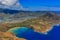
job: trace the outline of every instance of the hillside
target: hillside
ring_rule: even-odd
[[[3,22],[10,22],[14,21],[15,23],[16,20],[20,21],[18,20],[22,21],[23,19],[23,21],[27,19],[30,19],[38,17],[44,14],[45,14],[45,13],[38,11],[34,12],[36,11],[26,11],[20,10],[16,10],[4,9],[0,8],[0,23]]]
[[[50,12],[49,12],[44,15],[40,16],[37,18],[25,21],[22,23],[22,26],[29,26],[29,27],[34,29],[34,30],[38,32],[45,33],[51,29],[53,25],[58,24],[60,24],[60,16],[53,14]]]
[[[48,31],[52,28],[52,25],[54,25],[60,23],[60,16],[59,16],[55,14],[53,12],[30,12],[28,11],[28,12],[23,12],[23,13],[20,13],[21,17],[19,16],[19,17],[17,15],[19,15],[19,13],[16,15],[16,14],[14,14],[16,16],[12,17],[12,19],[14,18],[17,18],[18,17],[18,19],[16,20],[15,21],[13,20],[13,21],[11,20],[11,21],[5,21],[5,22],[0,23],[0,31],[6,32],[8,30],[15,27],[23,27],[24,26],[24,27],[28,27],[33,29],[38,32],[45,33]],[[19,19],[19,18],[24,18],[24,19],[22,19],[22,20],[24,20],[24,21],[21,21],[21,19]],[[30,13],[33,13],[30,15]],[[41,13],[42,15],[40,15]],[[29,17],[28,19],[27,17]],[[33,15],[35,15],[33,16]],[[43,13],[43,14],[42,13]],[[22,15],[23,14],[23,15]],[[17,16],[17,17],[16,17]],[[26,17],[25,16],[26,16]],[[4,17],[5,18],[5,17]],[[27,19],[26,18],[27,18]],[[25,19],[26,19],[26,20]],[[21,22],[20,21],[21,21]],[[3,30],[4,29],[4,30]]]

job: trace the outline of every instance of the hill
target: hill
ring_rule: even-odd
[[[8,19],[12,19],[7,21],[3,19],[4,20],[1,24],[0,22],[0,31],[6,32],[8,30],[15,27],[27,27],[32,28],[36,31],[38,32],[45,33],[50,30],[51,30],[52,26],[52,25],[59,24],[60,22],[60,16],[57,15],[53,12],[40,11],[30,12],[32,11],[20,11],[19,13],[13,14],[9,14],[9,16],[4,17],[6,16],[2,17],[4,16],[1,17]],[[6,15],[8,14],[3,14]],[[12,17],[12,15],[13,15],[13,16]],[[9,18],[6,18],[7,17]],[[2,26],[2,27],[1,28],[1,26]],[[3,29],[4,29],[4,30],[3,31]]]

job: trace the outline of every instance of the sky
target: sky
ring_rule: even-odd
[[[20,3],[23,7],[24,8],[28,10],[53,10],[60,11],[60,0],[20,0]]]
[[[0,7],[5,8],[7,8],[17,10],[22,10],[20,9],[25,10],[26,10],[37,11],[35,10],[40,11],[47,11],[45,10],[52,11],[60,11],[60,0],[0,0]]]

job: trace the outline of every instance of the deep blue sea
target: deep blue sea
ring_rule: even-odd
[[[22,32],[22,29],[24,31],[24,28],[19,29],[17,30],[15,36],[16,34],[16,37],[20,38],[24,38],[28,40],[60,40],[60,25],[56,26],[58,25],[53,26],[53,29],[46,34],[39,33],[34,31],[35,30],[29,29],[30,28],[25,29],[25,32]]]

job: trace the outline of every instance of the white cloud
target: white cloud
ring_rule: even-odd
[[[16,3],[18,0],[0,0],[1,4],[7,5],[10,6]]]
[[[19,0],[0,0],[0,8],[4,8],[13,9],[17,10],[15,9],[19,10],[23,8],[19,2],[17,1]]]
[[[19,10],[23,9],[22,5],[20,3],[16,3],[16,4],[10,7],[10,8],[15,9],[21,9]]]

